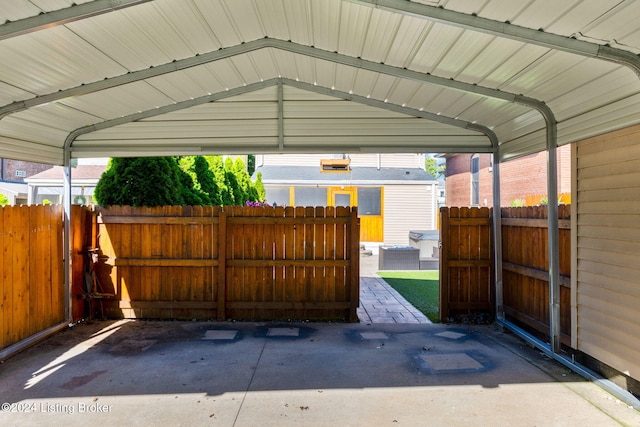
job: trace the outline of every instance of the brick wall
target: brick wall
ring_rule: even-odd
[[[468,154],[461,154],[446,158],[446,177],[445,181],[446,197],[446,206],[469,206],[470,202],[470,163],[472,155]]]
[[[0,180],[20,182],[24,181],[24,178],[32,176],[43,171],[51,168],[51,165],[27,162],[23,161],[4,159],[0,159]],[[16,171],[24,171],[26,176],[24,177],[16,175]]]
[[[500,164],[501,188],[501,206],[509,206],[513,199],[524,199],[527,195],[547,193],[547,152],[542,152]],[[463,207],[471,205],[471,177],[470,170],[472,154],[459,154],[447,158],[446,181],[446,205]],[[480,205],[492,207],[493,202],[492,184],[493,176],[490,166],[490,154],[480,154],[480,172],[479,176],[480,186]],[[571,193],[571,152],[570,145],[566,145],[559,148],[557,153],[558,161],[558,193]]]

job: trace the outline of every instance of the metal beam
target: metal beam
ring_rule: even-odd
[[[629,67],[640,77],[640,56],[628,51],[546,32],[480,17],[433,6],[421,4],[406,0],[347,0],[353,3],[369,6],[396,13],[400,13],[419,17],[449,25],[493,35],[566,52],[578,55],[612,62]]]
[[[54,27],[67,24],[76,21],[96,16],[148,2],[153,0],[95,0],[90,2],[72,6],[67,8],[45,13],[39,15],[18,20],[0,25],[0,40],[6,39]]]
[[[74,140],[81,135],[148,118],[177,111],[211,102],[259,90],[277,84],[278,79],[272,79],[261,82],[259,82],[217,93],[196,98],[157,108],[152,109],[86,126],[77,129],[69,133],[64,144],[65,150],[71,147]]]
[[[284,150],[284,105],[283,84],[280,78],[277,84],[278,120],[278,148],[281,152]]]
[[[182,70],[266,48],[273,48],[318,59],[410,80],[439,86],[463,92],[505,101],[519,103],[537,109],[543,102],[535,99],[490,88],[462,82],[380,63],[373,62],[350,56],[277,39],[264,38],[253,41],[165,64],[94,82],[25,100],[16,102],[0,107],[0,119],[12,113],[48,103],[57,101],[68,97],[79,96],[107,89]]]
[[[63,183],[64,187],[63,206],[64,211],[63,224],[63,238],[64,284],[63,288],[65,316],[68,323],[71,323],[73,318],[72,309],[73,300],[72,297],[72,260],[73,256],[72,231],[71,223],[72,217],[72,207],[71,158],[69,149],[65,147],[63,155],[64,156],[63,165]]]
[[[133,114],[76,129],[69,134],[65,141],[65,148],[71,149],[74,141],[81,135],[160,115],[251,92],[275,85],[278,86],[279,117],[282,117],[282,86],[287,85],[312,92],[335,97],[395,112],[417,117],[484,134],[488,139],[490,144],[485,147],[474,148],[475,152],[491,152],[499,144],[496,134],[488,127],[445,116],[401,106],[332,89],[284,78],[275,78],[269,80],[244,86],[178,103]],[[284,140],[282,140],[278,148],[280,150],[284,149]],[[439,147],[437,152],[446,152],[445,147]],[[280,135],[284,135],[284,129],[281,129]],[[185,147],[186,151],[194,147]]]
[[[478,132],[487,136],[491,145],[485,148],[491,148],[498,145],[498,140],[496,134],[492,130],[485,126],[458,119],[405,107],[399,105],[348,93],[341,91],[290,79],[282,78],[283,83],[289,86],[325,95],[336,97],[374,107],[417,117],[453,126]]]

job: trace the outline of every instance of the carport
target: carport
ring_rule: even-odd
[[[548,200],[557,200],[556,147],[629,129],[640,124],[640,33],[635,25],[640,17],[640,4],[629,0],[566,2],[489,0],[485,2],[380,0],[324,1],[196,1],[149,0],[7,2],[0,14],[0,71],[0,157],[63,165],[66,169],[66,219],[71,215],[70,197],[71,159],[84,157],[238,153],[371,152],[413,152],[492,153],[494,160],[494,201],[499,201],[499,163],[544,150],[548,152]],[[580,235],[577,221],[572,221],[575,235],[572,344],[635,379],[640,379],[638,334],[611,337],[618,354],[612,359],[599,350],[610,341],[581,334],[579,290],[582,268],[578,255]],[[550,344],[537,341],[503,319],[501,307],[500,244],[496,245],[496,287],[498,319],[555,358],[588,376],[589,372],[559,354],[557,205],[549,204],[549,268]],[[608,247],[607,251],[625,253],[618,266],[628,272],[622,288],[608,288],[619,297],[599,316],[627,327],[640,321],[640,311],[627,308],[640,298],[632,275],[638,251]],[[617,196],[633,205],[627,216],[638,215],[637,180]],[[626,224],[621,232],[640,240],[639,228]],[[70,229],[66,220],[65,253],[70,253]],[[496,242],[500,243],[500,215],[495,215]],[[70,289],[70,267],[66,257],[65,286]],[[578,203],[575,218],[583,211]]]

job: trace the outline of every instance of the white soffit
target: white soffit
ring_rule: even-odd
[[[545,123],[540,114],[529,106],[487,96],[487,92],[471,93],[416,79],[414,75],[441,78],[542,101],[552,109],[558,121],[558,139],[561,144],[639,123],[640,81],[632,70],[622,65],[515,39],[506,34],[467,29],[401,9],[435,6],[496,21],[496,28],[506,21],[522,27],[599,45],[605,45],[634,54],[640,53],[640,1],[588,0],[577,2],[490,0],[481,3],[462,0],[422,1],[258,0],[161,0],[143,1],[123,0],[70,2],[65,0],[34,0],[27,2],[0,0],[0,22],[11,20],[0,27],[0,107],[28,102],[28,108],[0,119],[0,157],[33,158],[35,152],[41,161],[61,163],[65,135],[79,128],[281,77],[413,110],[474,123],[493,130],[500,141],[501,159],[512,158],[545,149]],[[323,141],[319,132],[332,130],[310,118],[306,124],[296,123],[291,129],[312,129],[312,134],[276,135],[278,149],[320,151],[334,143],[348,143],[363,150],[430,149],[442,133],[442,124],[425,125],[415,140],[388,126],[368,127],[370,135],[351,133],[342,124],[332,131],[342,133],[342,140]],[[262,135],[224,141],[224,146],[246,151],[264,147],[273,148],[273,124],[258,115],[265,113],[235,99],[215,102],[233,109],[228,115],[240,114],[264,124]],[[82,6],[92,13],[48,24],[46,28],[11,36],[12,27],[33,22],[41,26],[46,19],[80,10]],[[236,49],[239,53],[185,69],[177,65],[228,49]],[[135,152],[134,139],[124,144],[110,138],[100,144],[113,155],[124,145],[123,154]],[[477,132],[452,142],[451,148],[469,152],[477,147]],[[176,63],[176,70],[138,80],[138,73],[168,68]],[[73,92],[38,107],[34,97],[52,95]],[[256,45],[259,40],[291,41],[292,50],[273,44]],[[150,130],[147,138],[138,139],[148,153],[155,133]],[[176,153],[191,143],[176,138],[173,142]],[[104,83],[104,87],[83,95],[82,87]],[[114,87],[107,87],[116,78],[130,82]],[[78,150],[91,136],[83,135],[75,146]],[[389,137],[396,134],[406,138],[400,145]],[[211,137],[203,146],[215,150]],[[316,97],[309,90],[298,96]]]

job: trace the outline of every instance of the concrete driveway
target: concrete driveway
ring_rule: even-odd
[[[106,321],[77,325],[50,338],[0,365],[1,425],[6,426],[53,425],[76,426],[99,425],[185,426],[204,425],[229,426],[418,426],[499,426],[602,426],[625,425],[640,426],[640,414],[508,334],[489,326],[465,327],[435,324],[247,323],[227,322]]]

